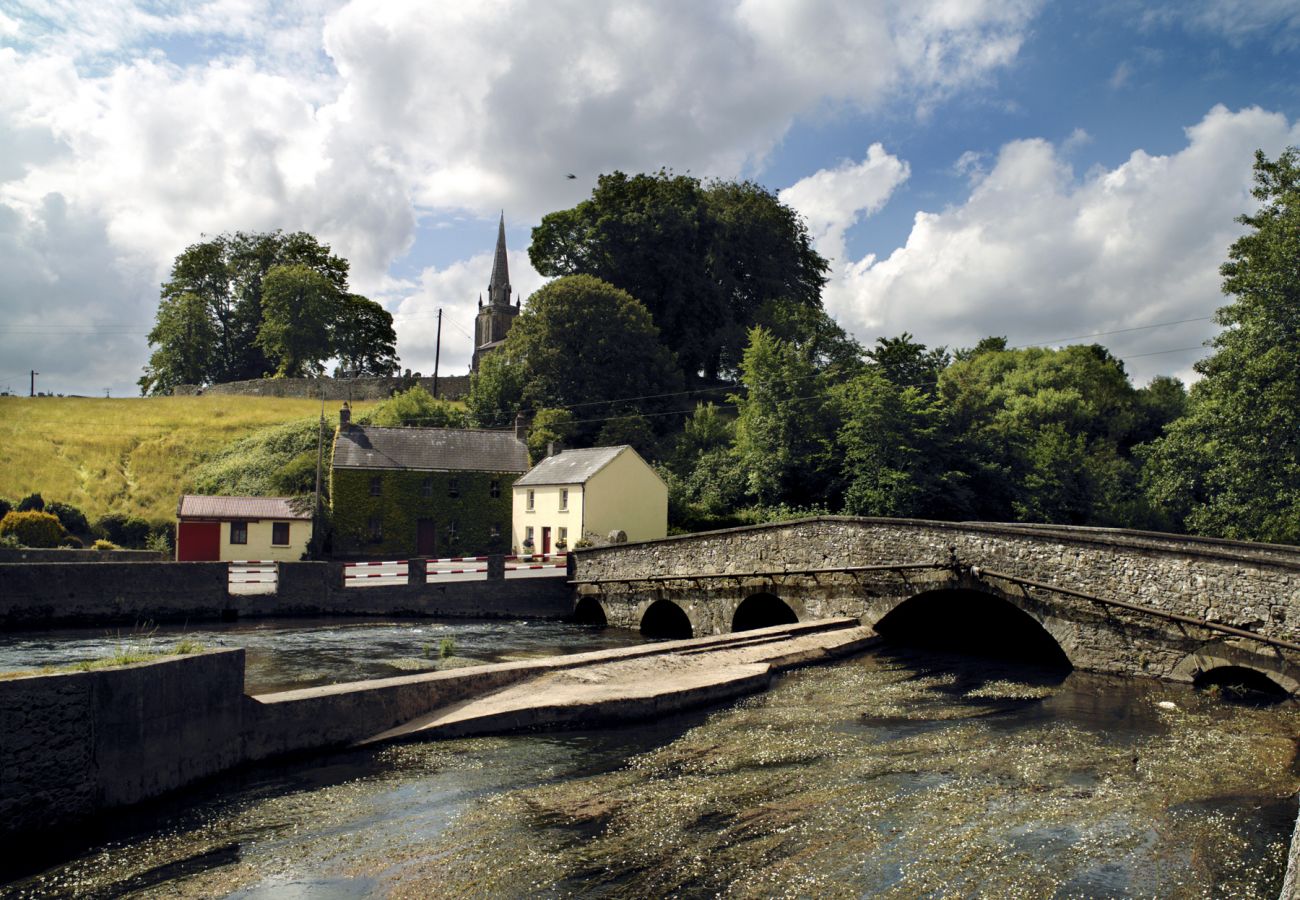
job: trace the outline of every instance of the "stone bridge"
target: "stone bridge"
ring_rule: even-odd
[[[577,618],[673,637],[724,633],[798,620],[853,615],[886,637],[921,638],[949,648],[1017,655],[1096,672],[1150,676],[1186,682],[1242,681],[1300,694],[1300,548],[1111,529],[834,517],[830,516],[578,551],[571,555]]]

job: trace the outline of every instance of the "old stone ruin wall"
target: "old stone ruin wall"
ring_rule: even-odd
[[[317,399],[324,395],[324,399],[331,401],[369,401],[386,399],[394,393],[419,386],[434,395],[434,378],[412,376],[342,378],[266,378],[217,384],[204,387],[193,385],[176,385],[171,392],[175,396],[190,396],[207,394]],[[438,377],[436,396],[445,400],[459,400],[468,394],[470,382],[470,375],[456,375]]]

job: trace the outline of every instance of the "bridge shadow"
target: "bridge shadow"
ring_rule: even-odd
[[[640,631],[645,637],[665,639],[682,639],[694,637],[692,624],[686,613],[677,604],[665,599],[658,599],[646,609],[640,624]]]
[[[600,602],[593,597],[585,596],[578,600],[571,618],[574,623],[584,625],[603,628],[608,625],[607,616]]]
[[[731,629],[732,633],[786,624],[795,624],[800,620],[794,610],[777,596],[767,592],[750,595],[738,606],[733,616]]]
[[[890,644],[1026,664],[1045,671],[1068,673],[1073,667],[1058,642],[1036,619],[1013,604],[997,596],[968,589],[945,589],[922,593],[902,602],[875,624],[874,629]]]
[[[1260,671],[1242,666],[1229,665],[1217,667],[1201,673],[1194,679],[1193,684],[1197,689],[1215,692],[1223,701],[1237,705],[1256,707],[1264,707],[1276,705],[1291,699],[1290,694],[1279,684]]]

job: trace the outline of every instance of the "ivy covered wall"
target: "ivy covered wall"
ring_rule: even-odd
[[[331,469],[332,550],[335,557],[369,557],[406,558],[417,554],[419,519],[430,519],[436,527],[437,547],[435,556],[470,556],[507,551],[510,543],[512,486],[521,473],[453,472],[394,470]],[[378,519],[381,536],[376,540],[372,535],[372,518]],[[371,478],[379,478],[379,496],[371,495]],[[498,496],[492,497],[492,481],[498,482]],[[455,479],[456,496],[452,496],[451,481]],[[494,525],[499,531],[493,538]]]

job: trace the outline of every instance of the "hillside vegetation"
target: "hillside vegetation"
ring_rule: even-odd
[[[198,396],[119,399],[0,397],[0,497],[16,499],[37,491],[47,500],[77,505],[91,519],[110,513],[134,515],[156,522],[173,520],[180,493],[194,488],[193,477],[199,465],[233,442],[265,428],[318,417],[321,403],[310,399],[202,395]],[[327,424],[332,427],[337,418],[337,403],[326,407]],[[359,410],[374,404],[353,404]]]

